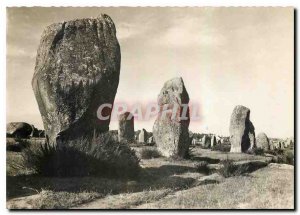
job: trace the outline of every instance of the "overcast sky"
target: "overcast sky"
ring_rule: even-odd
[[[24,121],[34,124],[39,128],[43,127],[41,118],[31,85],[31,81],[34,71],[36,52],[43,29],[53,23],[79,18],[97,17],[101,13],[107,13],[115,23],[122,56],[119,87],[116,96],[116,101],[132,104],[136,102],[143,103],[156,101],[158,95],[165,81],[175,77],[182,77],[190,97],[191,103],[197,103],[200,108],[201,121],[191,121],[190,130],[194,132],[213,133],[224,135],[229,135],[229,122],[233,108],[237,105],[247,106],[251,111],[250,118],[254,125],[256,133],[264,132],[271,137],[289,137],[294,135],[294,73],[293,8],[287,8],[177,8],[36,8],[8,8],[7,13],[7,121]],[[148,121],[135,121],[135,130],[143,128],[152,131],[154,120]],[[112,121],[110,127],[117,130],[117,121]]]

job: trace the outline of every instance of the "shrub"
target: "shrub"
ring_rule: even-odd
[[[248,166],[244,166],[244,165],[239,166],[235,165],[233,161],[228,159],[221,161],[222,167],[217,171],[226,178],[234,176],[238,176],[243,174],[247,172],[248,170]]]
[[[274,150],[269,150],[267,153],[277,156],[278,155],[283,155],[284,152],[283,149],[272,149]]]
[[[195,166],[195,167],[197,171],[198,172],[202,173],[209,174],[210,170],[208,167],[208,162],[204,161],[202,161],[198,162]]]
[[[294,165],[294,154],[292,150],[287,150],[289,151],[285,151],[284,154],[283,162],[287,164]]]
[[[291,150],[275,149],[267,152],[270,154],[271,154],[275,156],[276,157],[272,159],[272,162],[277,163],[282,163],[292,165],[294,165],[294,152],[295,151]]]
[[[6,150],[9,151],[20,152],[24,149],[29,147],[30,146],[30,142],[28,140],[19,138],[16,138],[15,141],[15,143],[11,143],[7,145]]]
[[[149,159],[161,157],[161,154],[156,150],[158,149],[153,149],[145,148],[141,150],[141,158],[144,159]]]
[[[114,177],[131,178],[137,176],[140,169],[139,164],[139,160],[132,149],[123,144],[113,141],[105,135],[101,135],[101,136],[90,141],[84,140],[75,141],[64,146],[56,146],[52,145],[47,142],[39,147],[31,149],[25,150],[23,154],[23,162],[26,167],[34,170],[38,174],[44,176],[56,176],[60,177],[79,176],[95,176]]]
[[[253,154],[258,155],[264,155],[264,149],[260,148],[256,148],[253,150]]]
[[[230,147],[232,147],[228,144],[217,144],[211,148],[212,151],[216,151],[229,152],[230,151]]]
[[[286,151],[285,151],[281,154],[277,154],[272,160],[272,162],[277,163],[281,163],[285,164],[294,165],[294,153],[290,150]]]

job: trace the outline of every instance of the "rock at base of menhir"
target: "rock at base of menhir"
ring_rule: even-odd
[[[148,134],[146,130],[144,129],[143,128],[139,134],[138,138],[138,142],[140,143],[147,143]]]
[[[190,120],[189,113],[189,107],[185,111],[182,105],[188,105],[189,101],[189,97],[183,82],[182,78],[175,78],[166,82],[163,87],[158,97],[158,103],[160,107],[160,111],[156,120],[153,127],[153,134],[158,150],[163,156],[168,157],[181,157],[183,158],[188,156],[188,153],[190,144],[189,131],[188,129]],[[164,110],[172,110],[175,105],[177,107],[176,116],[171,116],[174,114],[163,114],[163,108],[164,106],[168,108]],[[186,118],[183,119],[179,117],[183,115]],[[182,114],[182,113],[186,111],[186,113]]]
[[[230,139],[231,147],[230,152],[248,152],[254,149],[256,145],[255,144],[255,130],[253,125],[251,121],[250,120],[250,109],[241,105],[239,105],[235,107],[231,116],[229,133],[230,131]]]
[[[135,141],[134,140],[134,119],[133,115],[129,112],[125,112],[125,113],[119,115],[119,121],[118,138],[119,142],[123,143],[127,143]]]
[[[259,148],[263,149],[267,151],[268,150],[270,150],[270,143],[268,138],[266,134],[264,133],[259,133],[256,138],[256,147]]]
[[[115,25],[109,16],[105,15],[100,15],[99,17],[91,19],[78,19],[70,21],[53,24],[47,27],[42,34],[39,47],[37,53],[35,71],[32,81],[32,85],[42,118],[46,134],[50,142],[68,142],[69,140],[92,136],[96,133],[101,133],[109,130],[111,108],[105,108],[101,111],[102,119],[97,114],[99,107],[103,104],[113,104],[119,82],[120,66],[120,61],[121,57],[119,44],[117,39]]]
[[[25,122],[11,122],[6,125],[6,131],[7,137],[20,138],[29,138],[33,132],[33,126]]]

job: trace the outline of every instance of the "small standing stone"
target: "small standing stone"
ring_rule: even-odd
[[[143,128],[139,134],[139,138],[138,142],[141,143],[147,143],[147,137],[148,135],[146,130],[144,129]]]
[[[125,113],[119,115],[119,121],[118,138],[119,142],[126,143],[133,142],[134,140],[134,119],[133,115],[129,112],[125,112]]]
[[[210,146],[211,148],[215,146],[216,146],[217,143],[215,135],[214,134],[211,138],[211,142]]]
[[[257,148],[260,148],[266,150],[270,150],[270,143],[268,138],[266,134],[264,133],[259,133],[256,138],[256,144]]]

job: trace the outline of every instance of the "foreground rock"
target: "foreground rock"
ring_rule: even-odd
[[[30,136],[33,132],[34,131],[32,125],[29,124],[24,122],[11,122],[6,125],[6,133],[8,137],[21,138],[29,138]]]
[[[102,114],[105,118],[100,120],[97,116],[98,108],[103,104],[113,104],[119,81],[120,65],[121,54],[114,24],[110,17],[106,15],[101,15],[95,19],[79,19],[66,22],[56,23],[49,26],[43,32],[37,54],[35,72],[32,81],[32,85],[42,118],[47,136],[51,142],[55,142],[57,137],[62,141],[85,136],[92,136],[95,132],[100,133],[109,130],[111,108],[108,107],[103,109]]]
[[[134,118],[132,114],[128,112],[126,112],[124,113],[119,115],[119,121],[118,138],[119,142],[123,142],[127,143],[135,141],[134,140]]]
[[[184,110],[183,105],[187,105],[189,102],[189,96],[185,88],[182,78],[175,78],[166,82],[163,87],[158,97],[158,103],[161,108],[158,116],[154,124],[153,129],[153,135],[157,145],[157,148],[162,155],[168,157],[187,157],[190,143],[189,133],[188,129],[190,120],[189,115],[189,109]],[[171,109],[177,106],[177,111],[175,116],[173,118]],[[168,114],[163,114],[163,107],[170,111]],[[184,119],[180,118],[182,112],[186,111],[186,114],[182,114],[187,118]]]
[[[235,107],[231,116],[230,125],[230,136],[231,148],[230,152],[247,152],[251,150],[255,147],[255,130],[253,125],[251,121],[250,120],[250,111],[251,110],[246,107],[240,105]]]
[[[269,140],[266,134],[264,133],[259,133],[256,138],[256,144],[257,148],[260,148],[266,150],[270,150],[270,145]]]

